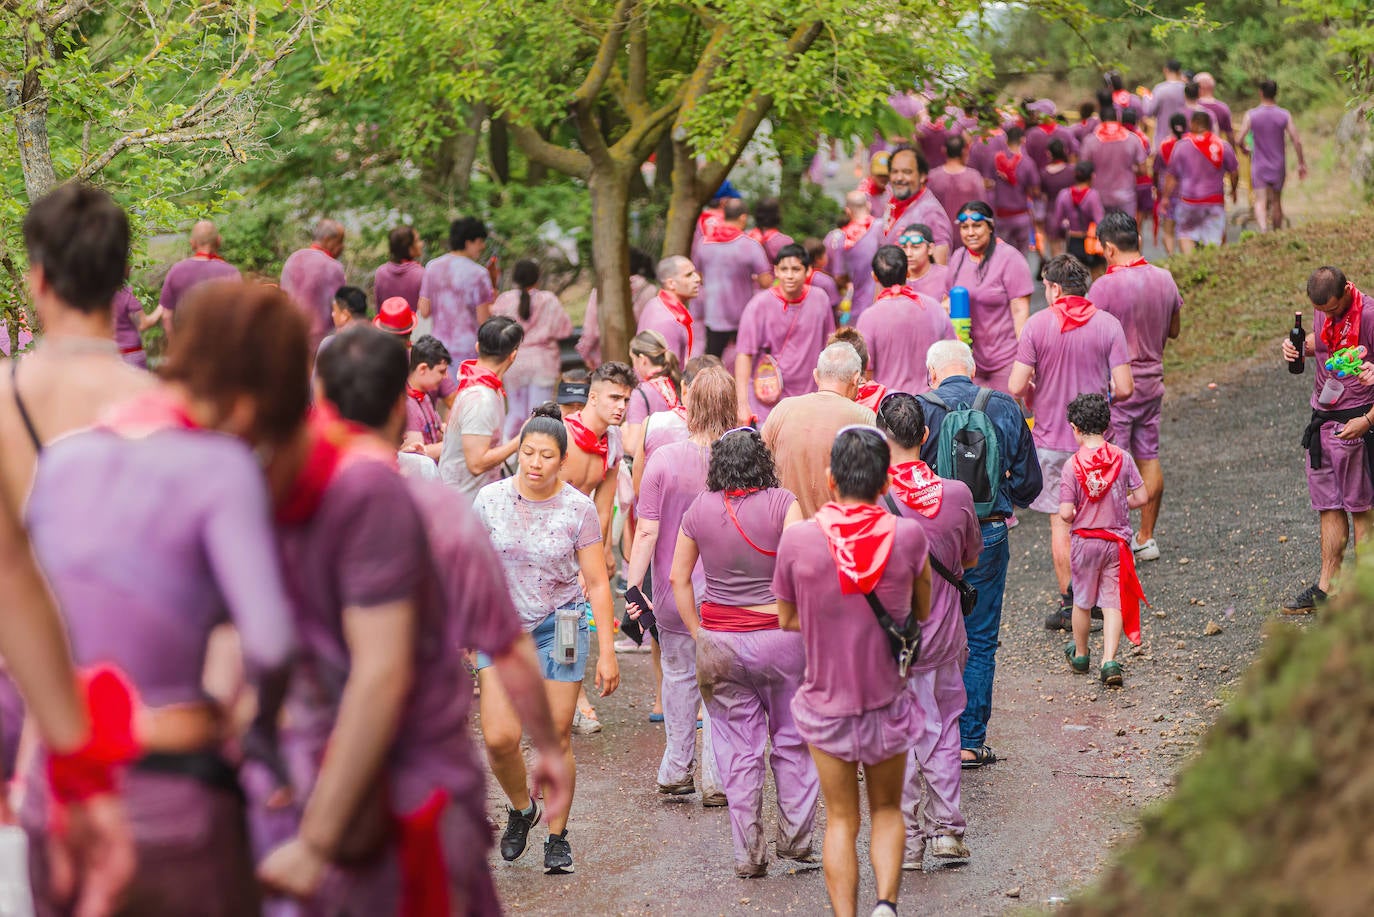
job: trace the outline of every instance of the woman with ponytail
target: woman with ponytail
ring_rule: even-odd
[[[631,395],[622,429],[622,435],[626,454],[634,454],[642,442],[646,421],[651,415],[666,411],[676,411],[685,418],[685,411],[681,397],[681,370],[676,353],[669,349],[667,341],[660,332],[647,330],[638,333],[630,343],[631,364],[640,383]]]
[[[516,288],[502,293],[492,305],[491,314],[516,319],[525,332],[516,360],[503,379],[509,397],[505,438],[511,439],[520,432],[522,422],[536,406],[551,400],[559,377],[561,360],[559,341],[572,334],[572,320],[556,294],[538,288],[540,269],[536,262],[526,259],[515,262],[511,277]]]

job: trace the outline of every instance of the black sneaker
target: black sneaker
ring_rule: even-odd
[[[1072,632],[1072,607],[1066,609],[1062,608],[1051,613],[1045,618],[1044,628],[1051,631],[1060,630],[1067,632]],[[1102,631],[1103,625],[1099,611],[1099,615],[1090,619],[1090,632],[1096,633]]]
[[[1284,603],[1283,610],[1287,613],[1308,613],[1314,610],[1318,603],[1324,603],[1328,597],[1326,592],[1320,589],[1318,585],[1314,584],[1298,594],[1294,599]]]
[[[1090,610],[1090,618],[1095,621],[1100,621],[1104,619],[1104,615],[1100,606],[1093,606]]]
[[[550,834],[544,845],[544,861],[545,873],[552,875],[570,874],[574,872],[573,860],[570,846],[566,838],[566,829],[560,834]]]
[[[529,831],[540,820],[538,806],[532,800],[529,812],[522,812],[508,807],[508,822],[500,843],[500,851],[504,861],[514,861],[525,852]]]

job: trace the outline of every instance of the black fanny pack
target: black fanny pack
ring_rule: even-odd
[[[235,767],[216,751],[206,751],[185,753],[148,753],[133,763],[133,769],[147,773],[184,776],[192,779],[212,789],[226,792],[240,799],[244,798]]]

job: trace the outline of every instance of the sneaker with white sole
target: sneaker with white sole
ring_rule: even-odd
[[[1138,543],[1133,535],[1131,543],[1132,550],[1137,561],[1152,561],[1160,559],[1160,551],[1156,541],[1154,538],[1147,539],[1144,543]]]
[[[577,735],[595,735],[602,731],[602,725],[595,716],[586,716],[579,710],[575,712],[571,731]]]
[[[869,917],[897,917],[897,912],[890,904],[883,902],[875,906]]]
[[[964,843],[962,838],[954,835],[939,835],[932,839],[929,845],[932,856],[942,859],[968,859],[971,855],[969,848]]]

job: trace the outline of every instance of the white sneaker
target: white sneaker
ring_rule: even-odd
[[[961,837],[950,835],[939,835],[931,840],[929,844],[931,853],[934,857],[944,859],[968,859],[971,855],[969,848],[965,845]]]
[[[572,732],[577,735],[593,735],[602,732],[602,725],[597,718],[585,716],[580,710],[575,712],[574,719],[572,726]]]
[[[1136,560],[1141,561],[1152,561],[1160,559],[1160,551],[1156,541],[1153,537],[1142,544],[1138,544],[1133,534],[1132,538],[1131,545]]]
[[[883,903],[876,906],[871,913],[871,917],[896,917],[896,911],[889,904]]]

